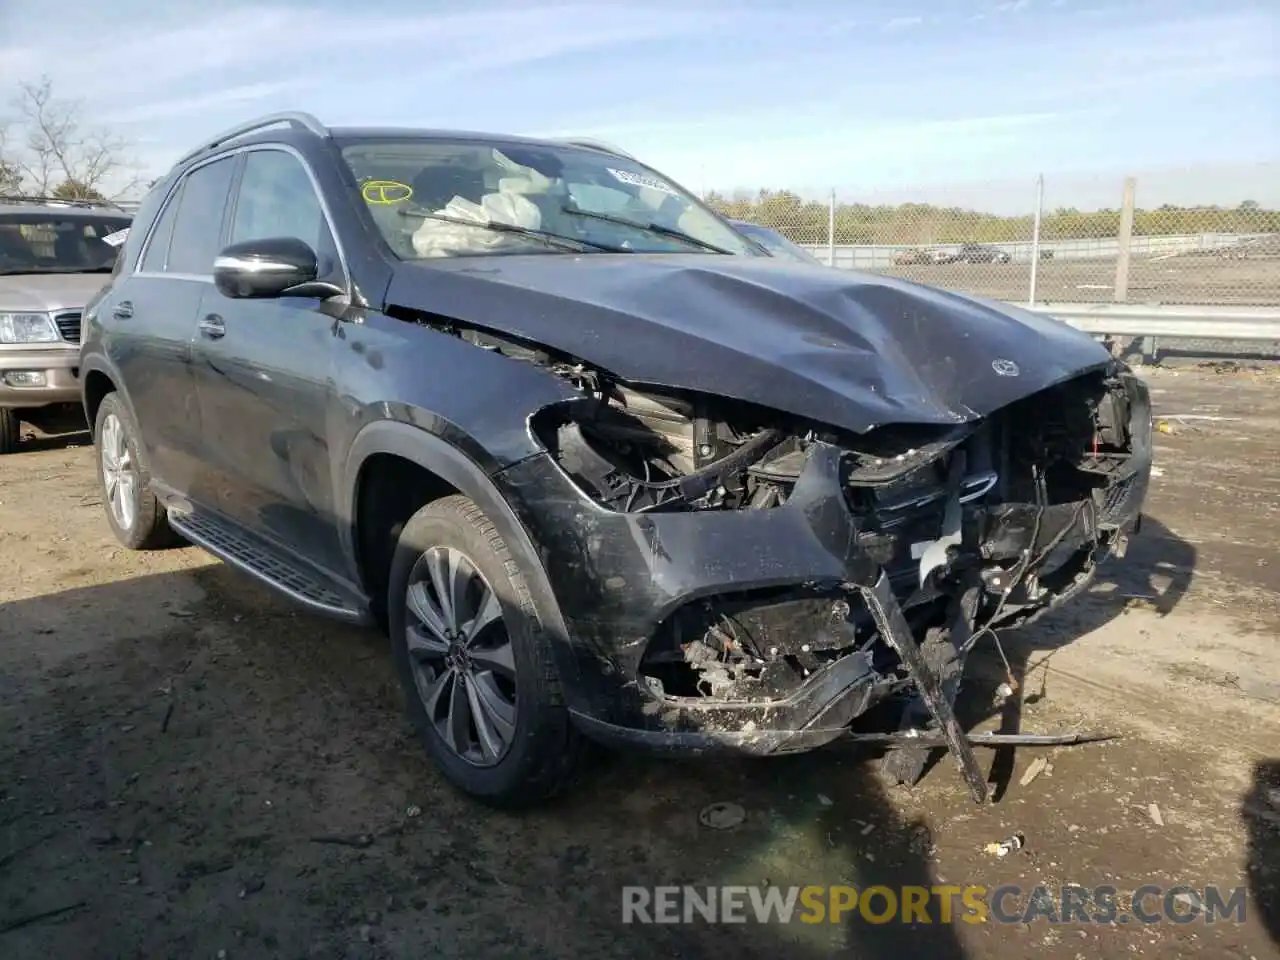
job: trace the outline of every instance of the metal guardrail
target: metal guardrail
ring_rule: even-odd
[[[1100,335],[1221,341],[1280,341],[1280,309],[1266,308],[1195,306],[1154,306],[1107,304],[1066,304],[1042,303],[1030,308],[1023,304],[1014,305],[1049,315],[1083,331]]]

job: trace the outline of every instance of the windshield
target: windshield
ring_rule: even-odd
[[[112,272],[121,245],[119,233],[129,227],[130,218],[107,216],[70,216],[42,213],[0,213],[0,274]]]
[[[775,231],[758,225],[742,221],[732,221],[739,231],[758,243],[774,256],[810,264],[825,266],[822,262],[805,250]]]
[[[374,221],[394,253],[402,259],[517,253],[669,253],[760,256],[760,251],[689,194],[649,168],[619,156],[579,147],[503,142],[426,139],[361,139],[343,141],[342,153]]]

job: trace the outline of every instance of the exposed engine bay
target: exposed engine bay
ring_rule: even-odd
[[[635,679],[648,699],[689,712],[715,704],[766,708],[798,695],[819,677],[858,662],[865,693],[854,716],[882,703],[898,703],[900,731],[941,731],[956,752],[953,712],[966,654],[985,637],[999,643],[992,628],[1012,626],[1069,599],[1089,585],[1100,559],[1123,552],[1130,528],[1118,521],[1123,506],[1142,501],[1150,464],[1150,412],[1145,387],[1121,365],[1102,366],[1020,399],[988,416],[956,424],[887,424],[857,435],[736,401],[627,384],[572,358],[469,328],[449,331],[483,348],[541,366],[574,386],[580,398],[537,411],[530,428],[577,490],[608,511],[631,516],[777,510],[798,498],[818,459],[830,457],[858,549],[875,573],[865,582],[827,577],[693,599],[665,615],[644,644]],[[899,779],[912,781],[924,767],[924,750],[891,753]]]
[[[814,442],[834,443],[843,449],[842,468],[846,500],[867,540],[885,557],[885,567],[909,609],[947,592],[930,578],[952,565],[946,547],[959,548],[961,530],[947,530],[948,503],[1016,524],[1040,515],[1081,523],[1095,541],[1101,536],[1099,524],[1133,472],[1130,401],[1120,380],[1099,373],[1073,380],[1022,401],[988,419],[954,427],[886,426],[861,437],[836,437],[817,428],[764,426],[744,412],[728,413],[702,398],[678,398],[582,377],[589,400],[547,438],[550,450],[573,479],[604,506],[627,512],[771,508],[788,502]],[[982,578],[989,592],[1002,597],[1005,614],[1049,598],[1049,580],[1080,544],[1060,542],[1030,558],[1015,555],[998,537],[983,544]],[[726,657],[766,662],[772,647],[752,642],[752,633],[768,632],[757,607],[755,630],[746,630],[726,612],[687,648],[687,659],[705,679],[698,687],[720,697],[733,691],[722,664]],[[783,605],[781,629],[796,629],[798,612]]]

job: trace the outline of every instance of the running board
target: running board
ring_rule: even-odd
[[[179,535],[307,608],[323,615],[352,623],[363,624],[370,622],[368,615],[348,594],[327,578],[256,536],[247,533],[225,519],[198,509],[187,511],[170,507],[167,512],[170,525]]]

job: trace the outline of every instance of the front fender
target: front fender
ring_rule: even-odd
[[[343,503],[347,512],[344,535],[351,556],[356,556],[355,522],[358,509],[358,483],[362,466],[374,454],[391,454],[412,462],[435,475],[475,502],[494,525],[519,563],[532,596],[543,628],[550,636],[554,655],[562,677],[568,682],[578,671],[567,628],[541,558],[528,532],[484,469],[452,443],[419,427],[397,421],[383,420],[368,424],[359,431],[349,449],[343,471]],[[571,693],[573,684],[566,682],[567,692]]]
[[[98,351],[89,352],[82,349],[79,367],[81,402],[91,434],[94,428],[95,411],[91,407],[91,398],[87,388],[91,374],[96,373],[106,376],[112,384],[114,390],[121,398],[131,418],[137,423],[136,413],[130,394],[122,376],[108,356]]]

